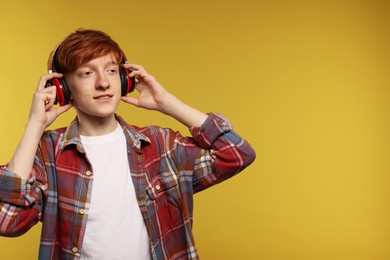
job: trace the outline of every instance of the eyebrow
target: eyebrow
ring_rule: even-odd
[[[78,70],[86,67],[90,67],[92,68],[96,66],[94,64],[93,66],[90,62],[86,62],[88,63],[85,63],[79,66],[76,70]],[[119,66],[119,63],[116,61],[110,61],[106,64],[104,65],[106,66],[110,66],[112,65]]]

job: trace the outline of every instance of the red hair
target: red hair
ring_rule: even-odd
[[[48,67],[54,71],[66,74],[76,71],[78,67],[96,58],[112,53],[115,57],[119,64],[124,59],[123,54],[118,44],[108,35],[102,31],[79,29],[72,33],[60,43],[57,47],[50,55],[48,63]]]

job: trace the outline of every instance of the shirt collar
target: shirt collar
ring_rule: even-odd
[[[119,116],[115,114],[115,117],[118,122],[123,130],[127,143],[127,145],[139,151],[142,146],[150,143],[150,139],[146,136],[129,125]],[[61,152],[68,146],[75,145],[76,149],[81,153],[85,153],[80,137],[78,129],[78,121],[76,117],[66,129],[60,141],[59,148]]]

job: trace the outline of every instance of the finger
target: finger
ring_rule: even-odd
[[[131,77],[135,77],[139,79],[144,78],[148,76],[148,73],[144,70],[132,70],[129,75]]]
[[[47,114],[48,118],[47,123],[49,125],[59,116],[63,113],[69,110],[72,106],[72,104],[67,104],[67,105],[59,107],[60,108],[54,108],[52,107],[47,110]]]
[[[49,93],[44,97],[43,101],[46,109],[47,109],[53,106],[56,98],[56,95],[51,93]]]
[[[121,66],[125,68],[131,68],[133,64],[125,63],[124,62]]]
[[[144,69],[141,65],[129,63],[125,64],[122,65],[128,68],[130,68],[134,70],[144,70]]]
[[[134,64],[125,64],[128,66],[125,66],[133,72],[141,72],[146,73],[146,71],[144,67],[140,65]]]
[[[126,103],[134,105],[138,107],[139,105],[138,99],[133,97],[127,96],[122,96],[121,99],[123,101]]]
[[[56,93],[56,87],[54,86],[49,86],[51,87],[47,87],[43,89],[39,90],[35,92],[35,95],[41,98],[42,97],[44,97],[48,95],[55,95]]]
[[[73,105],[74,104],[67,104],[65,105],[60,107],[56,109],[58,115],[60,115],[65,112],[69,110]]]
[[[44,107],[45,105],[46,110],[51,107],[54,103],[56,98],[56,92],[55,87],[49,87],[51,88],[41,90],[36,92],[34,95],[33,99],[35,104],[40,106],[43,102]]]
[[[48,81],[54,78],[59,78],[63,77],[63,74],[55,72],[51,73],[49,73],[44,75],[40,77],[37,88],[37,90],[41,90],[44,89]]]
[[[38,91],[36,91],[42,93],[46,93],[55,94],[56,92],[56,87],[52,85],[51,86],[45,87],[45,88]]]

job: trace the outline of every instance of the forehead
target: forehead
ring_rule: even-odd
[[[113,53],[108,53],[110,54],[103,55],[96,58],[90,60],[80,65],[79,68],[88,67],[96,67],[103,66],[118,65],[119,63],[119,62],[116,57]]]

